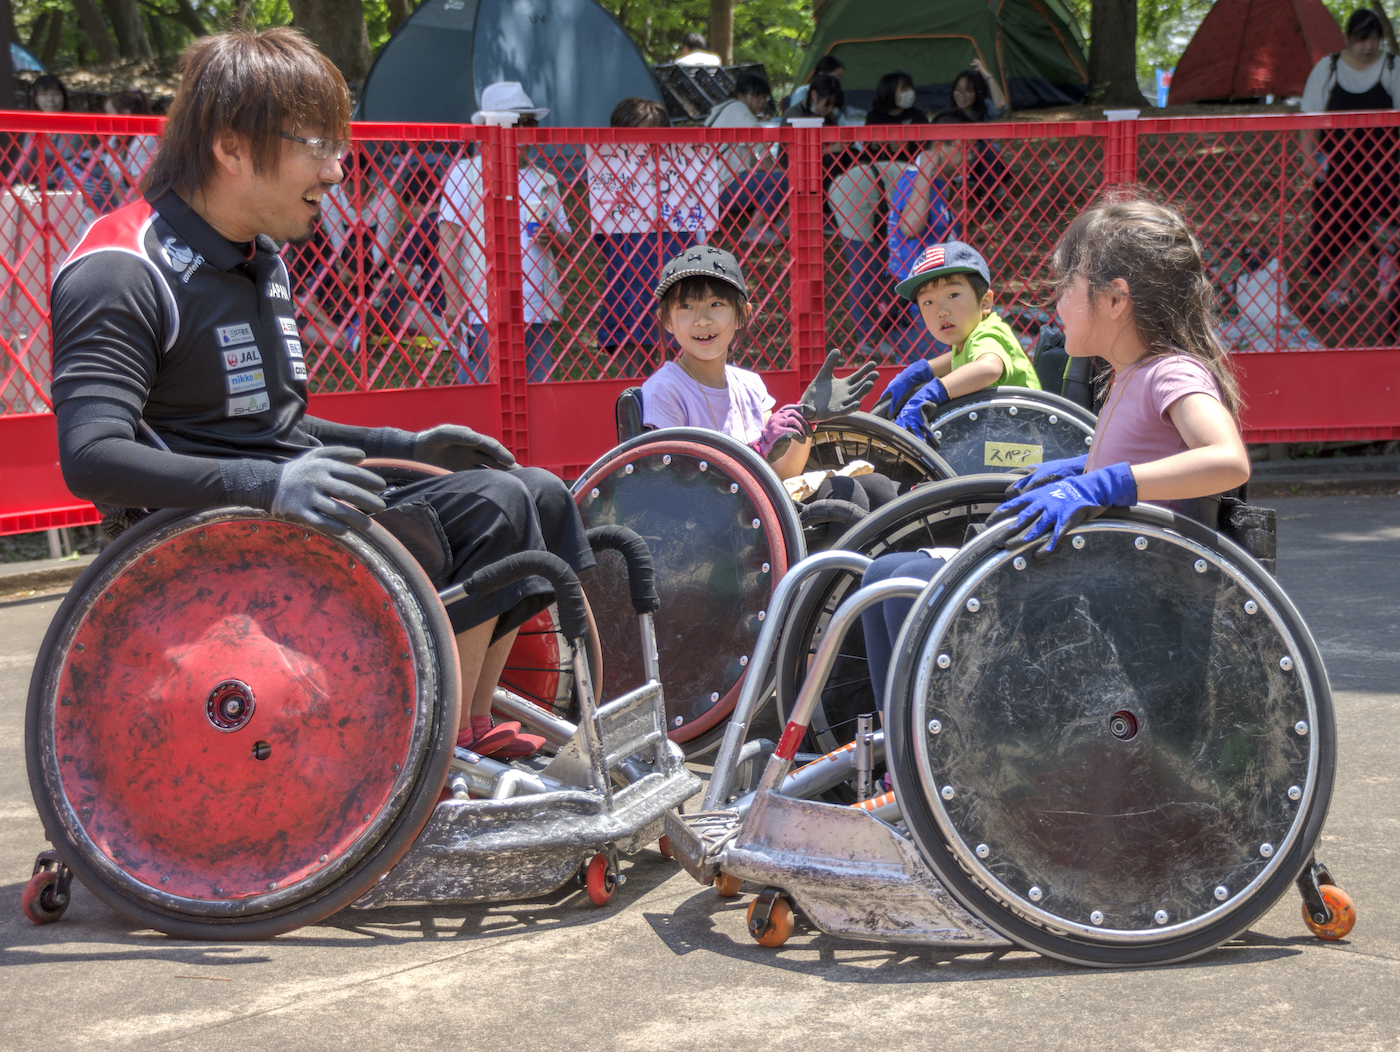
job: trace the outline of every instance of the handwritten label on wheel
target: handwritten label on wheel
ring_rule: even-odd
[[[986,441],[984,445],[984,465],[989,467],[1004,468],[1017,468],[1040,464],[1043,460],[1043,447],[1039,445]]]

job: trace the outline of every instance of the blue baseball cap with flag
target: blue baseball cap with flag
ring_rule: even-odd
[[[989,268],[983,256],[969,245],[955,240],[929,247],[916,262],[907,278],[898,284],[897,291],[900,296],[909,300],[914,300],[918,289],[931,280],[947,275],[962,273],[979,274],[990,288],[991,282]]]

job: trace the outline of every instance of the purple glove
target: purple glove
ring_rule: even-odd
[[[789,404],[778,409],[771,414],[760,437],[749,445],[770,463],[777,461],[785,454],[793,437],[804,438],[813,433],[805,418],[800,404]]]
[[[883,393],[882,398],[888,396],[890,400],[890,414],[896,413],[901,407],[902,400],[911,393],[935,378],[928,360],[920,359],[900,372],[890,383]]]
[[[1017,514],[1016,525],[1019,532],[1005,541],[1006,546],[1028,543],[1051,531],[1050,541],[1035,553],[1039,558],[1049,554],[1063,533],[1084,521],[1095,517],[1108,507],[1127,507],[1137,503],[1137,488],[1129,463],[1125,462],[1092,471],[1075,478],[1062,479],[1014,497],[1001,505],[987,520],[988,526]]]
[[[927,403],[937,406],[949,402],[949,394],[940,379],[933,378],[908,398],[895,420],[896,425],[920,435],[924,434],[924,419],[922,413],[923,406]]]
[[[1038,465],[1028,474],[1010,485],[1005,494],[1010,497],[1038,488],[1050,482],[1082,475],[1087,462],[1087,454],[1078,457],[1048,461]]]

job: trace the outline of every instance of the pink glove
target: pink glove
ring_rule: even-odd
[[[778,409],[771,414],[760,437],[749,445],[770,463],[780,459],[786,452],[793,437],[803,438],[813,433],[803,414],[801,404],[789,404]]]

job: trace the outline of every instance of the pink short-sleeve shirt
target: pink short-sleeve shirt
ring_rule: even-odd
[[[1126,461],[1131,465],[1144,464],[1183,452],[1189,448],[1167,414],[1170,407],[1188,394],[1201,393],[1220,401],[1219,385],[1207,366],[1197,358],[1183,353],[1152,356],[1130,366],[1115,376],[1108,400],[1100,414],[1087,462],[1086,472]]]
[[[680,426],[697,427],[718,430],[746,444],[753,442],[762,434],[767,414],[776,403],[757,373],[726,365],[726,390],[703,387],[675,361],[668,361],[642,386],[643,422],[646,426],[659,428]]]

